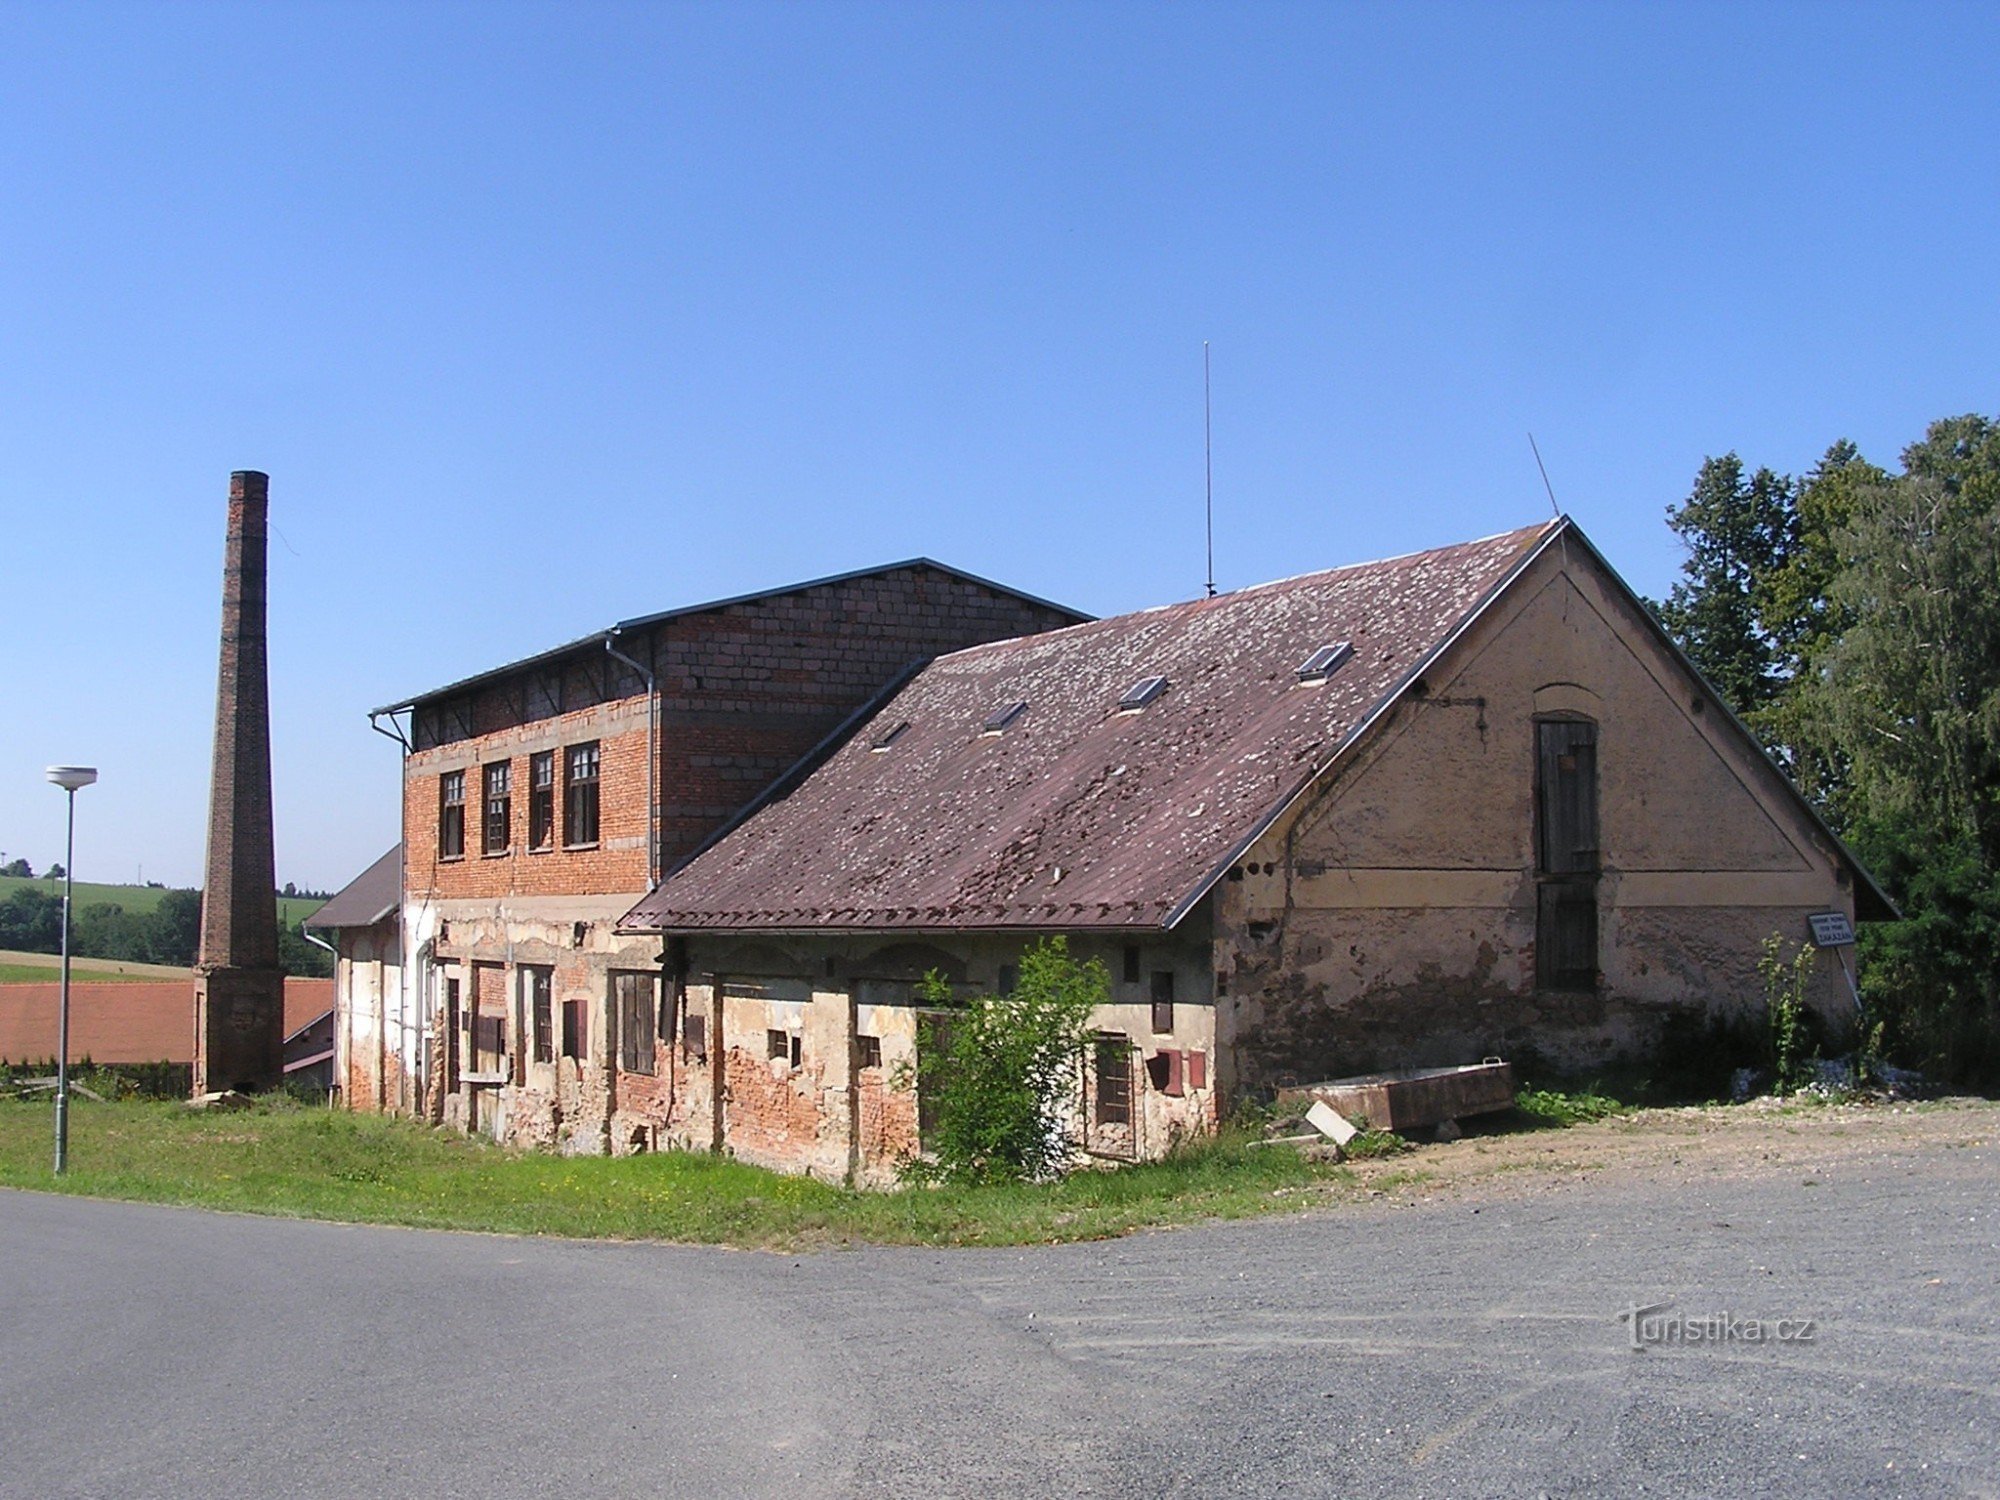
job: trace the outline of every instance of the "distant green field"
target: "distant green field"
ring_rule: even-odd
[[[115,904],[135,913],[153,911],[166,893],[165,889],[147,886],[102,884],[89,882],[77,882],[74,888],[74,899],[78,909],[97,904]],[[60,895],[63,887],[62,881],[42,878],[26,879],[15,876],[0,876],[0,900],[4,900],[16,890],[25,887]],[[287,925],[294,925],[317,910],[324,903],[316,898],[289,898],[279,897],[280,919]]]
[[[72,961],[73,978],[94,982],[155,982],[190,978],[191,970],[183,967],[77,956]],[[59,978],[60,956],[0,949],[0,983],[47,983]]]

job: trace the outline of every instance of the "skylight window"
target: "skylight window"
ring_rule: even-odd
[[[885,752],[899,740],[911,726],[909,721],[902,721],[878,736],[872,743],[870,748],[872,753]]]
[[[1323,682],[1342,666],[1353,654],[1352,643],[1343,641],[1319,647],[1297,669],[1297,678],[1300,684],[1311,684]]]
[[[1167,679],[1163,676],[1155,675],[1142,678],[1131,686],[1119,701],[1117,709],[1121,712],[1135,711],[1144,707],[1160,696],[1167,686]]]
[[[1029,706],[1025,700],[1020,700],[998,709],[985,720],[982,730],[982,734],[993,735],[1002,733],[1016,722]]]

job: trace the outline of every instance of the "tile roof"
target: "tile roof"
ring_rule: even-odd
[[[87,1057],[95,1063],[192,1062],[194,1026],[194,981],[191,973],[184,979],[156,982],[96,982],[73,974],[71,988],[71,1056],[73,1063]],[[58,1043],[59,982],[34,982],[0,985],[0,1060],[36,1063],[53,1058]],[[284,996],[284,1026],[288,1036],[334,1008],[332,979],[286,978]]]
[[[303,921],[304,926],[319,929],[372,926],[394,913],[400,904],[403,845],[398,843]]]
[[[927,665],[821,765],[667,879],[624,919],[642,930],[1167,927],[1529,556],[1565,523],[1550,522],[1474,542],[1301,577],[953,653]],[[1315,650],[1344,640],[1354,651],[1323,683],[1302,686],[1297,670]],[[1119,713],[1118,700],[1143,677],[1165,676],[1166,689],[1140,710]],[[981,727],[1019,701],[1028,707],[995,734]],[[871,747],[907,721],[886,750]]]

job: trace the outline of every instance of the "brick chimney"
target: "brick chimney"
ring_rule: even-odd
[[[283,974],[279,969],[270,767],[266,635],[267,475],[253,470],[231,475],[224,565],[222,625],[202,925],[196,969],[194,1092],[271,1089],[283,1076]]]

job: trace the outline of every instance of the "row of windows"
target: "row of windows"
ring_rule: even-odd
[[[502,965],[474,964],[472,1006],[463,1007],[459,978],[445,979],[450,1086],[456,1088],[460,1067],[459,1050],[463,1033],[474,1071],[486,1075],[513,1073],[516,1082],[525,1082],[524,1062],[551,1063],[559,1057],[581,1062],[588,1059],[591,1003],[583,998],[566,999],[558,1010],[553,1001],[553,968],[527,965],[518,969],[518,1008],[513,1010],[515,1046],[509,1047],[507,988]],[[662,1016],[659,976],[642,972],[619,972],[611,975],[607,1021],[616,1040],[618,1066],[625,1071],[652,1075],[656,1071],[655,1040],[664,1031],[671,1032],[671,1016]],[[690,1021],[688,1044],[699,1049],[698,1030]]]
[[[566,747],[562,750],[562,843],[565,848],[588,848],[599,843],[599,794],[601,751],[598,741]],[[486,855],[506,854],[514,847],[513,762],[501,761],[481,766],[481,850]],[[527,850],[536,853],[554,848],[556,836],[557,751],[534,752],[528,759]],[[458,769],[439,774],[438,856],[445,861],[464,857],[466,850],[466,770]]]

